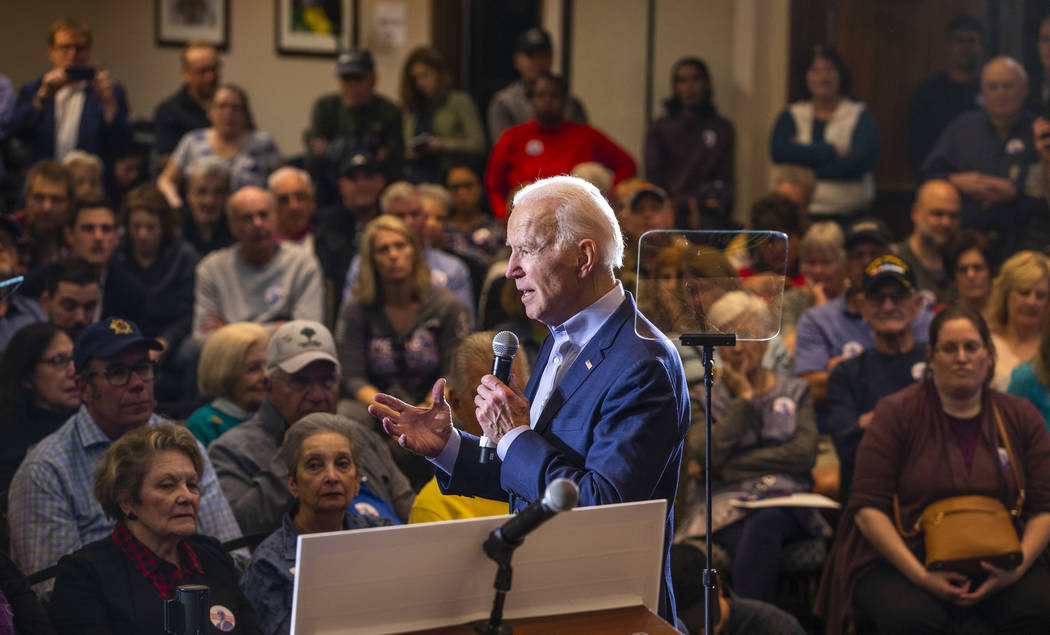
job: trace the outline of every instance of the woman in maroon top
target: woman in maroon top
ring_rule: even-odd
[[[949,632],[954,620],[976,611],[997,632],[1044,632],[1050,621],[1050,602],[1045,601],[1050,575],[1044,555],[1050,536],[1050,433],[1031,403],[988,388],[995,364],[995,352],[987,325],[978,312],[958,302],[944,309],[932,322],[927,353],[927,379],[880,400],[859,447],[853,488],[826,565],[815,609],[827,622],[829,635],[842,633],[844,616],[852,604],[876,623],[880,633]],[[1027,497],[1016,526],[1021,537],[1023,561],[1015,570],[1002,570],[983,562],[985,574],[972,579],[958,573],[925,569],[923,535],[903,539],[893,521],[893,495],[899,494],[902,526],[911,527],[929,504],[947,497],[976,494],[997,498],[1008,508],[1014,507],[1019,492],[996,425],[995,410],[999,410]]]

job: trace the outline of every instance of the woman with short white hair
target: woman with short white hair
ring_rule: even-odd
[[[737,345],[719,349],[721,375],[712,388],[712,522],[713,540],[733,554],[732,574],[735,590],[739,596],[769,602],[774,601],[782,547],[790,542],[831,531],[812,509],[777,507],[749,510],[734,506],[734,501],[810,491],[812,484],[810,472],[816,456],[817,434],[813,400],[808,383],[800,378],[774,374],[761,365],[768,342],[754,339],[768,335],[775,322],[765,301],[747,291],[729,291],[714,303],[707,317],[716,331],[737,333]],[[678,533],[679,537],[704,536],[703,466],[705,425],[692,425],[687,439],[688,507]],[[703,422],[706,396],[703,384],[697,384],[691,392],[694,422]]]

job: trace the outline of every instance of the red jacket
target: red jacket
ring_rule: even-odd
[[[614,172],[614,184],[636,174],[636,164],[630,155],[613,141],[591,126],[566,120],[552,128],[542,127],[535,119],[507,129],[493,147],[488,163],[485,180],[493,212],[501,219],[507,216],[507,197],[520,186],[526,185],[540,178],[568,174],[579,164],[592,161],[603,164]]]

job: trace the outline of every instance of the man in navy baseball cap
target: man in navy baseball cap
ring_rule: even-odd
[[[118,317],[109,317],[86,327],[74,344],[73,356],[81,407],[74,416],[30,450],[12,479],[8,515],[11,532],[11,556],[22,570],[36,571],[55,564],[62,555],[70,553],[89,543],[109,536],[115,526],[92,495],[94,465],[110,445],[124,434],[141,426],[165,423],[154,412],[154,366],[149,356],[151,350],[161,350],[160,343],[143,335],[134,322]],[[197,531],[223,542],[240,537],[239,527],[221,490],[211,463],[205,454],[199,486],[200,502]]]
[[[122,353],[130,347],[141,344],[140,348],[144,352],[150,350],[164,350],[163,345],[157,340],[145,337],[134,322],[117,317],[110,317],[90,325],[77,337],[74,347],[74,364],[77,375],[82,375],[92,360],[98,359],[103,361]]]

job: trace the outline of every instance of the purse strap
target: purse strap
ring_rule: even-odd
[[[902,526],[900,518],[900,511],[899,498],[897,493],[894,493],[893,498],[894,518],[897,530],[903,537],[908,538],[915,536],[920,532],[920,522],[921,518],[917,520],[913,530],[909,532],[905,530]]]
[[[1026,494],[1025,490],[1022,486],[1019,469],[1013,455],[1011,446],[1006,433],[998,407],[993,404],[994,413],[1000,437],[1005,447],[1007,453],[1007,457],[1014,475],[1018,491],[1018,494],[1015,506],[1010,512],[1011,516],[1018,517],[1020,513],[1026,498]]]
[[[1018,491],[1018,496],[1014,508],[1010,510],[1011,516],[1018,518],[1026,498],[1025,490],[1022,486],[1019,469],[1015,460],[1009,440],[997,405],[993,404],[993,409],[1000,437],[1007,453],[1007,457],[1013,472]],[[917,520],[912,531],[907,531],[903,528],[900,517],[900,507],[898,494],[894,492],[893,501],[895,526],[903,537],[908,538],[916,535],[921,531],[920,526],[921,518]]]

